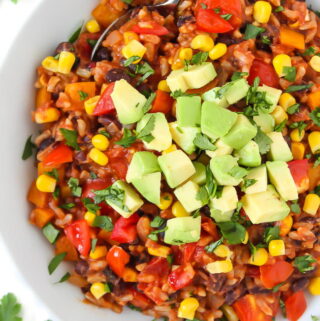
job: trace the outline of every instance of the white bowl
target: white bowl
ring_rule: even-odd
[[[0,143],[4,157],[1,157],[1,183],[0,187],[1,203],[1,214],[0,233],[16,265],[32,291],[54,316],[53,321],[86,321],[90,320],[99,321],[106,320],[113,321],[122,320],[128,317],[133,321],[152,320],[138,313],[127,310],[121,315],[81,303],[82,295],[79,289],[68,284],[54,285],[58,278],[58,273],[49,278],[47,271],[47,265],[53,254],[51,246],[46,242],[40,232],[28,223],[28,218],[30,207],[26,201],[26,192],[35,173],[32,160],[22,162],[21,154],[26,138],[32,133],[36,133],[36,128],[31,124],[30,115],[34,102],[34,93],[35,69],[44,56],[51,54],[57,44],[67,38],[83,19],[87,17],[96,2],[91,0],[62,0],[46,1],[42,0],[27,19],[25,24],[18,33],[0,71],[0,90],[1,94],[0,123],[1,132]],[[319,308],[320,298],[309,298],[308,310],[300,320],[310,321],[310,315],[320,315]],[[313,0],[314,7],[319,6],[319,0]],[[1,257],[1,264],[4,264]]]

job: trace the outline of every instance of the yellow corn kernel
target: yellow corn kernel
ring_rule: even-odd
[[[275,256],[280,256],[285,254],[285,245],[283,240],[272,240],[271,242],[270,240],[268,247],[270,255]]]
[[[305,199],[303,209],[303,211],[311,215],[315,215],[317,212],[319,208],[320,204],[320,197],[316,194],[308,194]]]
[[[293,223],[293,219],[291,215],[288,215],[287,217],[280,221],[280,236],[284,236],[288,234],[290,231],[292,227]]]
[[[171,67],[172,70],[177,70],[183,68],[184,64],[180,59],[176,59],[172,64]]]
[[[178,312],[178,317],[181,318],[185,319],[192,320],[194,319],[195,313],[199,306],[199,303],[197,299],[195,298],[190,297],[185,299],[184,299],[180,304]]]
[[[290,28],[296,29],[300,26],[300,22],[297,20],[296,22],[289,24]]]
[[[231,251],[230,250],[226,245],[222,244],[220,245],[214,250],[214,254],[219,257],[226,258],[224,257],[229,257],[231,255]]]
[[[110,292],[109,286],[106,284],[100,282],[96,282],[92,284],[90,288],[90,291],[92,294],[96,299],[100,299],[105,294]]]
[[[311,295],[315,295],[316,296],[320,295],[320,277],[314,277],[316,278],[312,278],[309,284],[308,288]]]
[[[161,194],[160,199],[160,204],[158,206],[161,210],[165,210],[171,206],[173,199],[173,198],[172,194],[166,192],[166,193]]]
[[[317,71],[315,72],[320,72],[320,57],[318,56],[313,56],[309,62],[309,63],[313,70]]]
[[[212,38],[209,35],[205,34],[199,34],[192,39],[191,44],[191,48],[194,49],[198,49],[202,51],[209,52],[214,46],[214,42]]]
[[[133,268],[125,267],[122,277],[123,281],[126,282],[137,282],[138,280],[138,274],[135,270],[131,269]]]
[[[108,162],[108,157],[102,152],[96,148],[92,148],[89,153],[88,155],[90,159],[94,161],[96,163],[102,166],[105,166]]]
[[[281,106],[276,106],[276,107],[272,113],[271,114],[275,120],[275,122],[277,125],[283,122],[283,121],[288,119],[288,115],[285,111]]]
[[[93,252],[91,249],[90,254],[90,258],[93,259],[98,259],[106,256],[107,252],[107,250],[106,246],[96,246]]]
[[[162,80],[160,81],[159,81],[158,85],[158,89],[166,92],[170,92],[171,91],[168,85],[166,80]]]
[[[246,230],[245,237],[242,243],[245,244],[247,244],[249,240],[249,235],[247,231]]]
[[[186,60],[191,60],[193,55],[193,50],[190,48],[182,48],[181,50],[180,48],[179,55],[179,59],[183,61]]]
[[[177,201],[173,204],[172,209],[172,214],[176,217],[184,217],[189,216],[189,214],[182,205],[179,201]]]
[[[136,56],[140,58],[131,63],[135,64],[140,62],[146,51],[147,50],[145,46],[144,46],[138,41],[134,39],[127,44],[127,45],[122,48],[122,52],[123,56],[127,59],[131,57]]]
[[[291,151],[294,159],[297,160],[302,160],[304,158],[305,152],[305,145],[303,143],[299,142],[292,142],[291,147]]]
[[[222,43],[217,43],[209,52],[209,56],[211,60],[215,60],[220,58],[226,54],[227,50],[227,48],[226,44]]]
[[[318,153],[320,150],[320,132],[318,131],[313,131],[313,132],[309,134],[308,139],[309,145],[312,152],[314,154]]]
[[[177,146],[174,144],[173,143],[170,147],[162,152],[162,155],[170,153],[177,150]]]
[[[304,137],[305,133],[305,131],[304,130],[298,131],[300,130],[296,128],[291,131],[290,136],[291,140],[295,142],[301,142]]]
[[[47,70],[54,72],[58,72],[58,64],[59,64],[58,60],[51,56],[47,57],[42,61],[42,67],[46,69]]]
[[[93,146],[101,151],[106,151],[109,145],[109,141],[107,137],[101,134],[96,134],[98,135],[93,136],[92,141]]]
[[[100,31],[100,26],[98,22],[94,19],[89,20],[86,24],[86,28],[89,33],[96,33]]]
[[[224,315],[227,319],[229,321],[239,321],[239,319],[237,315],[232,306],[230,306],[225,304],[221,307]]]
[[[96,214],[93,213],[89,211],[87,211],[84,216],[84,218],[91,227],[96,217]]]
[[[88,115],[92,115],[95,108],[100,98],[100,95],[96,96],[95,96],[91,98],[90,98],[84,102],[84,106],[85,110]]]
[[[233,266],[232,261],[228,259],[228,260],[217,261],[210,263],[206,265],[206,269],[207,269],[209,273],[213,274],[222,273],[228,273],[232,271],[233,270]]]
[[[59,56],[58,68],[58,72],[65,74],[69,74],[74,64],[76,59],[75,54],[67,51],[62,51]]]
[[[56,187],[57,180],[49,175],[43,174],[39,176],[36,181],[36,186],[39,191],[44,192],[54,192],[54,191]]]
[[[170,254],[171,250],[169,247],[165,246],[159,246],[155,248],[149,247],[148,248],[148,253],[153,256],[156,256],[165,258]]]
[[[284,72],[283,71],[284,67],[291,67],[292,65],[290,56],[289,56],[285,54],[280,54],[276,56],[275,56],[273,60],[273,65],[276,71],[279,76],[280,77],[284,76]]]
[[[124,39],[124,43],[127,45],[131,40],[137,40],[138,42],[139,38],[139,37],[137,33],[130,31],[125,31],[123,35]]]
[[[260,266],[265,265],[268,260],[268,252],[263,248],[258,248],[255,253],[252,255],[251,256],[248,263],[253,265]]]
[[[272,10],[272,7],[270,3],[266,1],[259,1],[255,2],[253,10],[253,16],[256,21],[263,24],[268,22],[270,18]]]
[[[296,104],[296,100],[294,96],[293,96],[289,93],[283,93],[280,97],[279,101],[279,105],[286,111],[287,109],[295,104]]]
[[[59,119],[60,115],[60,113],[58,109],[56,108],[50,107],[44,110],[35,112],[35,122],[39,124],[47,123],[56,121]]]

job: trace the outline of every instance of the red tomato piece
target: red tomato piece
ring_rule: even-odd
[[[118,246],[113,246],[108,252],[106,258],[108,265],[114,273],[118,275],[120,278],[123,274],[125,269],[125,265],[129,262],[130,258],[129,254],[120,247]]]
[[[111,239],[117,242],[122,243],[129,243],[133,242],[136,238],[137,234],[137,230],[136,225],[139,219],[139,215],[135,213],[128,218],[120,217],[116,222],[114,225],[114,228],[111,235]]]
[[[110,158],[109,161],[109,166],[114,170],[116,174],[119,179],[125,179],[126,177],[127,172],[128,168],[128,163],[126,158],[123,158],[118,157],[114,158]]]
[[[161,36],[162,35],[167,35],[169,32],[169,30],[163,26],[153,21],[142,21],[135,25],[131,28],[132,31],[137,33],[140,34],[148,34]]]
[[[85,198],[94,198],[95,195],[93,191],[100,190],[104,189],[112,185],[112,181],[111,178],[107,177],[108,178],[104,178],[90,179],[84,184],[83,189],[82,197]]]
[[[222,18],[212,10],[210,9],[199,9],[197,14],[196,17],[196,22],[198,29],[204,31],[212,33],[223,33],[228,32],[234,29],[232,25],[226,20]]]
[[[186,244],[185,244],[180,247],[181,255],[180,264],[185,264],[190,263],[193,259],[196,248],[197,247],[197,243],[188,243]]]
[[[177,290],[181,289],[190,284],[195,275],[195,272],[191,264],[189,263],[188,263],[181,266],[170,273],[168,277],[168,282],[173,289],[177,291]]]
[[[115,111],[115,107],[113,101],[111,97],[111,95],[113,91],[115,83],[110,83],[106,89],[105,89],[96,105],[94,110],[93,113],[94,116],[98,116],[102,115],[109,114],[113,113]]]
[[[254,81],[256,77],[259,77],[260,81],[260,85],[266,85],[271,87],[278,88],[279,86],[279,78],[272,65],[260,60],[256,59],[255,59],[252,64],[252,65],[250,69],[249,75],[247,79],[250,85],[253,85]]]
[[[72,223],[64,229],[64,231],[67,237],[75,247],[81,255],[86,256],[87,256],[89,252],[91,247],[90,228],[86,220],[79,220]]]
[[[173,99],[170,95],[169,93],[163,91],[158,89],[156,92],[156,96],[152,104],[152,107],[150,111],[152,113],[160,112],[165,113],[165,114],[170,112],[172,108],[174,100]]]
[[[286,309],[287,319],[291,321],[296,321],[302,316],[305,311],[307,307],[307,304],[305,296],[303,291],[299,291],[289,296],[285,301],[285,305]]]
[[[73,152],[71,148],[67,146],[63,143],[61,143],[55,147],[49,154],[47,154],[43,161],[43,165],[46,167],[55,167],[64,163],[72,162],[73,158]]]
[[[296,184],[297,185],[299,185],[303,179],[304,179],[308,177],[308,170],[309,166],[308,159],[305,159],[301,160],[295,160],[288,162],[288,165],[291,173]]]

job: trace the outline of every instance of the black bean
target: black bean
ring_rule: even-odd
[[[209,285],[211,290],[215,292],[219,292],[222,290],[227,279],[226,275],[221,273],[217,273],[219,274],[210,274],[210,279]]]
[[[265,51],[266,52],[271,53],[272,51],[269,45],[265,44],[260,41],[256,41],[256,46],[257,50]]]
[[[80,275],[80,276],[85,277],[88,271],[89,267],[88,263],[85,261],[79,261],[75,263],[75,272]]]
[[[221,42],[227,45],[228,46],[235,44],[237,44],[243,41],[243,39],[241,38],[235,38],[231,36],[233,35],[223,34],[219,34],[217,38],[217,42]]]
[[[152,91],[150,87],[146,84],[143,83],[139,85],[136,88],[139,92],[143,94],[144,96],[149,97],[149,95],[150,95]]]
[[[57,47],[55,50],[54,55],[56,55],[62,52],[62,51],[75,52],[75,49],[72,43],[68,42],[61,42]]]
[[[110,82],[114,82],[123,79],[129,82],[131,80],[129,75],[125,72],[125,70],[118,68],[114,68],[107,72],[106,76],[106,80]]]
[[[246,290],[243,284],[238,284],[237,287],[227,292],[225,296],[226,303],[227,305],[231,305],[237,300],[241,297],[243,296],[246,291]]]
[[[86,158],[86,154],[82,151],[78,151],[80,152],[76,152],[75,157],[76,160],[80,163],[81,163],[85,162],[87,157]]]
[[[107,282],[109,282],[113,285],[115,286],[119,284],[120,280],[120,278],[115,275],[109,268],[105,268],[107,269],[104,269],[103,273],[106,277],[107,278]]]
[[[188,22],[193,22],[195,20],[194,16],[190,15],[188,16],[180,16],[178,17],[177,26],[180,27],[184,24]]]
[[[94,57],[93,61],[99,61],[106,60],[110,61],[112,60],[112,56],[110,50],[104,47],[100,47],[97,51]]]
[[[256,286],[257,287],[254,287],[250,289],[249,288],[249,293],[252,294],[267,294],[271,293],[271,290]]]
[[[305,278],[301,278],[293,282],[291,286],[292,291],[295,292],[299,291],[307,287],[308,283],[309,283],[309,279],[304,277]]]
[[[81,287],[81,290],[83,294],[85,294],[90,291],[91,284],[90,286],[90,284],[84,287]]]
[[[53,93],[52,92],[52,96],[53,100],[57,100],[59,97],[59,93],[55,93],[57,92]]]
[[[38,148],[39,151],[41,151],[48,147],[50,145],[54,142],[54,138],[53,137],[49,137],[45,139],[40,143],[40,144]]]

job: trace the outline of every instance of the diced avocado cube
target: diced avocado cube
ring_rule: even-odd
[[[227,134],[231,128],[235,123],[237,119],[237,114],[227,109],[220,107],[216,104],[212,102],[204,102],[202,106],[201,119],[201,131],[212,139],[214,140]]]
[[[224,95],[229,105],[235,104],[237,102],[244,98],[247,94],[250,87],[245,79],[242,78],[231,82],[226,84],[225,86],[226,90],[224,93]]]
[[[176,115],[178,127],[195,127],[200,126],[201,114],[201,100],[200,96],[182,96],[177,98]]]
[[[258,86],[258,91],[263,92],[267,93],[266,94],[265,99],[266,97],[267,102],[271,104],[270,108],[269,109],[264,111],[266,113],[271,113],[276,107],[279,101],[282,91],[278,89],[264,85],[259,87]]]
[[[223,222],[230,221],[231,218],[234,211],[237,207],[238,201],[238,197],[236,189],[232,186],[224,186],[222,192],[221,197],[217,198],[216,197],[212,198],[211,198],[209,206],[210,207],[211,217],[217,222]]]
[[[126,177],[126,182],[130,183],[135,179],[140,178],[145,175],[148,174],[160,171],[160,168],[158,162],[157,156],[151,152],[143,151],[139,151],[141,152],[136,152],[133,156],[128,169]]]
[[[206,92],[202,95],[202,99],[205,101],[212,102],[223,108],[225,108],[229,106],[229,105],[224,95],[218,95],[217,93],[221,87],[215,87],[217,88],[213,88]]]
[[[186,71],[184,72],[183,76],[185,80],[188,85],[189,89],[195,89],[203,87],[216,78],[217,74],[215,70],[214,65],[210,62],[206,62],[199,65],[195,65],[191,67]]]
[[[275,187],[280,195],[285,201],[294,200],[298,199],[298,193],[297,188],[289,168],[286,162],[282,161],[274,161],[272,162],[267,162],[266,164],[269,178],[271,182]]]
[[[229,155],[221,155],[223,156],[218,156],[210,160],[210,168],[213,174],[219,185],[230,185],[234,186],[239,185],[242,179],[242,178],[235,177],[231,175],[232,171],[234,171],[234,169],[241,169],[238,165],[236,158],[233,157]]]
[[[111,199],[107,200],[107,204],[110,206],[122,216],[126,218],[130,217],[133,213],[134,213],[143,205],[143,201],[140,197],[130,185],[123,181],[119,180],[112,185],[112,189],[118,190],[123,191],[124,195],[123,207],[119,205],[119,200],[117,199],[115,200]]]
[[[215,144],[215,145],[217,148],[216,150],[212,151],[206,150],[206,154],[210,157],[213,158],[217,156],[227,155],[231,155],[233,148],[226,144],[220,139],[218,139]]]
[[[222,139],[223,142],[235,149],[238,150],[244,147],[250,140],[256,136],[257,132],[257,127],[251,124],[251,123],[247,117],[241,114],[239,114],[237,119],[235,123],[231,129]]]
[[[275,191],[272,186],[268,185],[267,191],[253,194],[246,194],[242,197],[241,201],[243,205],[243,208],[247,215],[250,219],[253,224],[265,223],[278,221],[283,219],[290,213],[290,209],[286,202],[282,200],[279,196]]]
[[[267,155],[267,156],[269,160],[278,161],[283,161],[287,162],[293,159],[293,156],[291,151],[288,145],[281,132],[271,132],[267,134],[268,136],[272,141],[270,148],[270,150]]]
[[[193,142],[197,134],[201,132],[199,127],[179,127],[176,122],[172,122],[174,123],[169,123],[169,126],[172,137],[175,143],[188,154],[192,154],[196,149],[196,147]]]
[[[116,109],[119,121],[123,124],[130,124],[134,123],[138,121],[142,118],[143,114],[143,107],[146,101],[145,95],[143,95],[125,80],[122,79],[115,82],[114,88],[111,94],[112,100]]]
[[[146,149],[156,150],[156,151],[160,152],[169,148],[172,143],[172,139],[167,120],[164,114],[159,112],[160,113],[151,113],[144,115],[142,119],[138,123],[136,129],[139,134],[151,119],[153,116],[155,121],[154,127],[150,134],[153,136],[153,139],[149,142],[144,141],[144,145]]]
[[[156,173],[147,174],[139,178],[135,178],[132,182],[134,186],[144,198],[148,200],[148,201],[157,205],[159,205],[160,202],[161,174],[160,172],[154,172]]]
[[[183,92],[187,91],[189,88],[189,87],[185,80],[183,76],[185,72],[183,68],[181,69],[175,70],[170,73],[166,80],[171,92],[179,91],[180,90]]]
[[[165,176],[168,184],[172,189],[176,187],[190,178],[195,173],[195,169],[190,159],[182,150],[177,150],[172,152],[158,157],[158,161],[161,169]]]
[[[258,127],[260,127],[262,132],[267,133],[269,133],[273,131],[274,130],[275,122],[274,118],[269,114],[260,114],[253,117],[254,122],[256,123]]]
[[[186,211],[190,213],[202,207],[203,206],[202,202],[198,199],[199,185],[193,182],[193,181],[189,181],[175,189],[174,193],[177,198],[180,202]]]
[[[191,180],[195,183],[199,185],[201,185],[205,183],[206,181],[206,167],[203,163],[195,161],[194,160],[193,164],[195,168],[196,172],[190,179]]]
[[[200,237],[201,227],[201,216],[195,217],[197,218],[191,216],[187,217],[180,217],[169,219],[167,222],[167,230],[165,231],[164,242],[168,244],[179,245],[187,243],[191,243],[199,241]]]
[[[261,157],[258,144],[254,141],[251,140],[243,147],[238,151],[234,155],[239,158],[238,163],[241,165],[251,167],[256,167],[260,165],[261,165]]]
[[[248,180],[255,180],[256,182],[252,185],[246,188],[245,191],[246,194],[252,194],[256,193],[265,192],[267,189],[267,185],[268,183],[266,166],[264,165],[249,170],[248,174],[243,181]],[[243,185],[243,183],[240,184]]]

